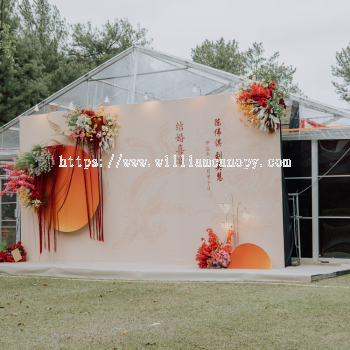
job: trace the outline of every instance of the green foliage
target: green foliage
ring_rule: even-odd
[[[67,119],[66,120],[68,127],[76,127],[78,119],[81,115],[81,110],[82,108],[79,104],[75,109],[73,113],[73,111],[68,114],[63,116]]]
[[[288,99],[289,95],[285,88],[281,87],[278,85],[276,85],[271,98],[267,100],[267,109],[271,108],[272,110],[275,114],[277,116],[281,119],[283,118],[287,118],[287,115],[284,107],[285,106],[280,103],[280,99]],[[286,120],[282,121],[286,123]],[[271,81],[271,78],[270,80],[267,81]]]
[[[201,46],[197,45],[195,49],[192,49],[192,57],[193,61],[238,75],[246,75],[245,58],[243,54],[239,52],[238,44],[234,39],[232,42],[230,41],[226,44],[223,38],[215,42],[211,41],[205,40]]]
[[[43,54],[45,58],[52,58],[51,55],[63,47],[68,36],[68,28],[65,19],[61,19],[60,13],[56,6],[50,5],[47,0],[34,0],[32,6],[28,0],[23,0],[19,7],[19,11],[21,16],[21,26],[23,31],[35,33],[39,40],[42,47],[45,48]]]
[[[48,0],[4,0],[4,21],[6,30],[2,31],[0,35],[0,126],[6,123],[41,101],[72,82],[100,64],[134,44],[146,46],[152,42],[146,39],[147,30],[138,26],[136,29],[125,19],[108,22],[99,29],[93,28],[91,21],[84,24],[79,23],[72,26],[68,25],[65,19],[61,17],[57,7],[49,4]],[[69,36],[73,38],[68,42]]]
[[[281,66],[277,61],[280,53],[276,52],[268,59],[263,56],[265,51],[262,43],[253,43],[253,46],[246,51],[240,52],[237,40],[230,41],[226,44],[224,39],[222,38],[216,42],[205,40],[201,46],[197,45],[195,49],[192,49],[192,57],[193,61],[200,63],[241,76],[245,75],[251,78],[254,74],[258,80],[274,81],[289,92],[295,93],[300,95],[304,95],[297,84],[293,84],[293,76],[296,70],[291,66],[285,66],[283,62]]]
[[[43,50],[39,39],[35,32],[27,28],[23,27],[21,14],[17,0],[5,0],[5,24],[9,29],[10,36],[16,35],[15,51],[13,51],[12,57],[8,57],[4,51],[0,52],[0,87],[0,126],[11,120],[31,107],[48,95],[48,90],[44,71],[45,67],[42,54]]]
[[[113,22],[108,21],[103,25],[101,29],[92,26],[92,22],[89,21],[85,24],[79,23],[71,26],[72,30],[72,44],[68,47],[69,56],[81,60],[90,66],[90,69],[101,64],[135,44],[143,46],[149,46],[153,39],[147,40],[146,38],[147,30],[138,25],[136,29],[129,23],[127,19],[120,19]]]
[[[61,17],[59,11],[56,6],[50,5],[47,0],[34,0],[32,6],[29,0],[23,0],[19,7],[19,11],[21,18],[21,29],[23,33],[31,33],[36,37],[39,42],[40,50],[40,59],[42,63],[42,71],[45,81],[47,92],[45,97],[49,96],[61,88],[61,84],[56,84],[57,74],[55,74],[60,67],[62,63],[66,61],[66,56],[64,48],[68,39],[68,26],[65,19]],[[74,81],[77,77],[76,75],[73,78]],[[62,68],[59,72],[62,73]]]
[[[8,246],[5,240],[4,240],[0,242],[0,252],[6,251]]]
[[[15,169],[21,169],[25,168],[27,169],[31,169],[35,168],[37,164],[36,165],[37,162],[34,156],[34,152],[39,152],[43,149],[40,145],[36,145],[30,150],[32,151],[22,153],[17,160],[14,166]]]
[[[49,95],[50,95],[63,88],[88,72],[92,69],[90,65],[75,58],[70,59],[65,57],[59,62],[57,69],[56,69],[50,73],[49,78],[47,82],[47,86],[49,91]]]
[[[0,39],[0,51],[4,53],[5,57],[10,58],[8,59],[13,59],[13,54],[16,48],[16,44],[18,41],[18,39],[15,32],[11,32],[9,26],[5,25],[1,32]]]
[[[0,86],[0,121],[1,125],[9,121],[46,97],[48,93],[47,85],[45,82],[45,77],[43,71],[44,66],[41,57],[41,48],[37,37],[29,33],[23,37],[16,45],[16,51],[13,59],[8,58],[4,55],[0,55],[1,62],[0,69],[0,80],[3,82]]]
[[[337,66],[332,66],[332,72],[333,76],[337,77],[342,78],[343,82],[341,83],[336,82],[332,81],[332,82],[336,89],[336,93],[340,95],[340,99],[350,103],[350,43],[346,48],[341,50],[340,52],[336,52],[336,56]]]

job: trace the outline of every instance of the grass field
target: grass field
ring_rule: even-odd
[[[145,349],[332,349],[350,349],[350,275],[307,284],[269,283],[157,282],[65,279],[58,278],[18,276],[0,276],[0,349]]]

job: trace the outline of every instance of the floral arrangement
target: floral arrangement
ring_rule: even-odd
[[[12,255],[12,251],[18,248],[21,254],[22,258],[20,261],[26,261],[26,256],[27,254],[24,248],[21,243],[21,241],[20,240],[17,244],[10,246],[7,247],[7,250],[3,251],[0,251],[0,262],[15,262],[15,261]]]
[[[100,104],[100,111],[96,111],[85,109],[78,107],[70,112],[65,117],[68,125],[63,134],[69,138],[69,140],[74,141],[76,146],[84,149],[87,145],[87,151],[91,159],[96,159],[98,165],[102,163],[102,152],[108,153],[114,149],[114,140],[120,125],[116,116],[112,116],[108,113],[105,112],[103,104]],[[104,240],[103,231],[103,204],[100,200],[92,220],[92,224],[89,223],[90,237],[102,241]],[[99,182],[100,193],[103,193],[102,172],[102,167],[97,167]]]
[[[199,249],[198,248],[196,259],[200,268],[206,268],[213,269],[226,268],[231,261],[230,257],[230,253],[232,252],[231,240],[233,236],[233,230],[230,230],[227,238],[225,244],[221,243],[219,239],[212,229],[208,228],[207,230],[209,238],[208,239],[208,245],[203,237],[202,239],[203,243]]]
[[[30,152],[23,153],[15,163],[4,166],[6,174],[6,178],[8,181],[4,190],[0,194],[1,196],[9,192],[11,197],[17,192],[21,205],[37,213],[43,202],[44,196],[39,179],[42,174],[50,172],[55,164],[56,153],[57,149],[64,146],[46,146],[35,145]]]
[[[207,260],[207,268],[213,269],[226,268],[228,268],[227,267],[231,260],[230,258],[230,254],[224,250],[220,250],[219,252],[213,252],[212,256]]]
[[[39,225],[40,253],[42,253],[43,245],[46,249],[46,233],[48,250],[50,251],[50,231],[52,226],[54,231],[54,248],[56,252],[56,241],[58,229],[58,213],[61,208],[57,206],[57,194],[62,198],[67,198],[74,169],[69,172],[68,177],[60,189],[55,186],[59,167],[55,166],[62,151],[63,145],[47,146],[36,145],[28,152],[21,154],[14,164],[4,166],[7,181],[5,189],[1,192],[0,196],[8,193],[12,196],[17,193],[22,206],[34,211],[38,216]],[[59,126],[49,121],[52,128],[67,137],[70,141],[74,141],[76,149],[80,148],[84,151],[86,145],[89,157],[97,161],[97,164],[102,164],[102,152],[109,153],[114,147],[114,141],[119,125],[116,116],[105,113],[103,103],[98,111],[78,108],[72,111],[65,116],[68,126],[64,131]],[[91,221],[88,219],[90,238],[103,241],[103,204],[100,200]],[[103,194],[102,179],[102,167],[97,167],[100,194]],[[93,191],[87,187],[85,182],[86,192]],[[85,193],[85,200],[88,201],[89,195]],[[86,215],[90,218],[88,210]]]
[[[117,134],[118,127],[120,125],[116,117],[105,113],[103,103],[100,108],[101,108],[102,112],[96,112],[78,107],[72,112],[65,116],[68,126],[65,131],[70,140],[79,140],[88,143],[88,142],[97,143],[99,148],[101,148],[107,153],[114,148],[114,138]]]
[[[65,146],[59,145],[55,146],[39,145],[35,145],[30,151],[24,153],[12,164],[4,166],[6,174],[7,183],[5,188],[0,194],[1,196],[8,193],[12,196],[17,193],[21,205],[37,213],[39,224],[40,248],[40,253],[42,252],[43,240],[45,228],[47,228],[48,242],[48,247],[50,252],[50,224],[56,220],[56,214],[51,214],[56,212],[55,202],[52,198],[52,194],[54,190],[54,185],[49,192],[45,192],[45,184],[51,179],[54,184],[57,172],[57,168],[55,172],[54,166],[58,160],[60,150]],[[50,208],[49,223],[43,219],[43,207],[48,207]],[[56,248],[56,231],[54,231],[55,250]],[[46,247],[46,240],[43,245]],[[47,203],[50,203],[49,207]]]
[[[287,92],[285,91],[273,81],[266,83],[263,81],[257,81],[254,75],[252,81],[245,78],[245,82],[237,87],[237,92],[233,99],[237,102],[239,111],[243,111],[244,115],[248,117],[248,123],[254,125],[258,132],[260,130],[268,131],[270,134],[277,131],[282,119],[287,117],[285,109],[286,109],[285,99],[289,98]],[[245,126],[249,126],[246,122]],[[242,119],[239,120],[243,123]]]

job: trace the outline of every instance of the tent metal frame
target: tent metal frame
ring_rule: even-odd
[[[186,70],[194,74],[199,75],[217,82],[224,85],[205,95],[213,95],[218,94],[231,87],[234,87],[243,81],[242,77],[220,70],[197,63],[187,59],[183,59],[148,48],[136,45],[134,45],[84,75],[36,105],[40,108],[39,109],[49,104],[64,94],[83,83],[90,81],[98,81],[116,78],[121,78],[126,76],[115,77],[93,78],[99,73],[120,60],[136,51],[161,60],[169,64],[173,64],[175,68],[171,70],[156,71],[137,74],[140,75],[162,73],[175,70]],[[334,117],[338,117],[350,119],[350,112],[304,97],[293,94],[291,94],[291,100],[301,103],[309,108],[328,113],[331,113]],[[0,128],[0,133],[12,127],[19,122],[19,118],[24,115],[30,115],[34,113],[35,106],[29,109],[11,121]]]

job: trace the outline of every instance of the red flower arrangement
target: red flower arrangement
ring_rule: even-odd
[[[256,102],[261,106],[265,108],[267,107],[267,99],[271,99],[273,89],[275,85],[276,85],[274,81],[270,81],[272,82],[267,86],[262,86],[260,82],[256,84],[252,84],[250,88],[252,89],[249,91],[243,91],[237,98],[237,100],[241,102],[242,104],[246,104],[252,101]]]
[[[95,112],[91,110],[82,109],[81,112],[81,114],[85,114],[91,117],[94,117],[95,116]]]
[[[262,81],[257,81],[254,76],[252,80],[245,79],[244,83],[239,85],[236,96],[233,99],[238,103],[238,110],[243,112],[248,118],[248,122],[255,126],[257,131],[262,130],[272,133],[277,130],[281,123],[281,119],[286,117],[285,109],[286,109],[285,99],[290,98],[287,92],[273,81],[272,81],[267,84]],[[244,126],[249,126],[246,122]]]
[[[202,239],[203,243],[197,252],[196,259],[198,263],[199,268],[222,268],[227,267],[231,260],[230,258],[230,254],[232,251],[231,240],[233,236],[233,230],[229,230],[229,233],[225,244],[220,242],[218,236],[214,233],[212,229],[208,228],[207,230],[209,238],[208,239],[208,245],[203,237]]]
[[[112,116],[104,111],[104,107],[102,103],[100,108],[102,112],[77,108],[71,111],[65,116],[67,121],[68,127],[65,131],[64,134],[69,137],[69,140],[74,141],[78,143],[83,142],[89,145],[92,153],[96,153],[97,149],[100,148],[108,154],[114,147],[114,139],[117,134],[117,130],[120,125],[117,120],[116,116]]]
[[[22,244],[21,245],[21,241],[18,242],[18,243],[14,245],[8,246],[7,250],[3,252],[0,252],[0,262],[15,262],[15,261],[12,255],[12,251],[18,248],[21,254],[22,258],[20,261],[26,261],[26,256],[27,254]]]
[[[0,263],[3,262],[14,262],[13,257],[9,255],[10,254],[6,251],[4,252],[0,252]]]

